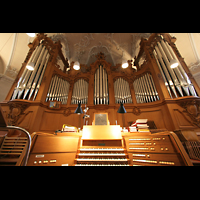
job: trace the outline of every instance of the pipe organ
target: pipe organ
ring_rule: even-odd
[[[34,101],[36,97],[41,84],[42,79],[47,66],[48,61],[50,56],[48,50],[44,44],[42,39],[41,41],[32,54],[30,60],[30,62],[34,64],[34,69],[35,70],[31,71],[26,68],[24,69],[23,73],[18,81],[13,94],[11,100],[18,99],[23,99],[32,100]]]
[[[124,70],[119,63],[115,66],[107,62],[103,53],[98,52],[96,61],[88,66],[81,64],[79,70],[73,70],[73,61],[69,67],[68,60],[62,53],[62,45],[59,41],[55,42],[41,32],[29,46],[30,50],[5,100],[0,103],[7,124],[24,128],[31,134],[33,143],[30,154],[28,165],[38,166],[47,165],[107,166],[124,165],[192,165],[179,140],[175,134],[175,130],[198,130],[200,126],[199,118],[200,114],[200,89],[189,70],[174,43],[176,39],[165,33],[154,33],[147,39],[141,38],[139,54],[134,58],[134,68],[132,65],[133,61],[128,60],[129,66]],[[149,132],[127,132],[122,132],[121,127],[127,127],[138,119],[146,119],[154,125]],[[95,125],[95,114],[107,114],[107,125]],[[81,132],[63,132],[55,131],[62,128],[64,123],[70,126],[80,127]],[[78,103],[84,104],[88,118],[84,127],[86,113],[78,115],[74,113]],[[127,113],[123,114],[117,112],[122,101]],[[65,65],[61,71],[58,64],[58,56]],[[30,71],[26,67],[28,63],[34,63],[34,70]],[[171,68],[171,64],[175,59],[179,65],[175,68]],[[1,142],[5,139],[0,137],[0,151],[1,149]],[[52,102],[57,106],[50,106]],[[100,121],[104,118],[99,117]]]
[[[133,83],[136,99],[137,103],[146,103],[155,101],[159,100],[159,96],[157,91],[151,74],[147,73],[146,74],[142,76],[139,78],[135,79]]]
[[[171,98],[175,97],[175,98],[179,97],[188,96],[197,96],[195,89],[183,67],[178,60],[177,56],[176,56],[168,42],[164,41],[162,36],[160,36],[154,48],[153,54],[155,58],[160,71],[168,91]],[[178,67],[172,68],[170,66],[170,62],[175,59],[178,63]]]
[[[58,100],[56,101],[60,101],[63,103],[61,104],[66,104],[68,99],[69,86],[70,86],[69,82],[66,80],[57,76],[56,74],[54,77],[52,77],[51,81],[47,95],[46,100],[46,102],[52,100],[50,101]]]
[[[76,81],[74,85],[72,97],[71,104],[79,104],[77,103],[81,102],[81,104],[87,104],[88,98],[88,82],[83,79],[78,79],[80,80]]]
[[[175,39],[166,33],[154,33],[147,39],[142,38],[140,44],[140,49],[138,55],[134,58],[134,62],[128,61],[129,66],[123,70],[120,63],[115,66],[106,61],[105,55],[100,52],[96,55],[96,61],[87,66],[83,64],[80,65],[80,70],[73,70],[73,62],[69,65],[67,60],[71,58],[65,58],[62,53],[62,45],[59,41],[55,42],[44,34],[40,33],[35,38],[33,42],[28,45],[30,49],[20,70],[4,102],[0,103],[6,119],[9,124],[25,128],[31,133],[38,131],[53,133],[61,128],[63,124],[67,124],[82,128],[84,123],[83,117],[74,113],[80,100],[82,107],[88,107],[87,114],[91,117],[87,119],[87,125],[92,125],[95,113],[107,113],[110,125],[117,125],[128,127],[131,121],[133,122],[138,119],[147,119],[154,122],[157,129],[167,130],[172,131],[180,129],[195,129],[200,128],[199,120],[200,110],[200,89],[193,77],[175,45]],[[124,106],[127,112],[124,115],[117,113],[121,101],[126,104]],[[26,67],[29,62],[33,62],[35,67],[33,71],[29,71]],[[178,61],[178,67],[174,68],[170,67],[172,60]],[[58,106],[51,107],[49,101],[59,101]],[[59,57],[64,64],[62,71],[58,64]]]
[[[121,103],[119,102],[128,103],[132,103],[132,99],[130,90],[129,83],[125,80],[122,78],[118,78],[114,83],[114,87],[115,99],[115,103]]]
[[[97,69],[95,74],[94,87],[94,105],[103,104],[109,104],[109,100],[108,83],[107,73],[106,71],[101,64]]]

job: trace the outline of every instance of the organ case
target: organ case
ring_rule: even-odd
[[[78,101],[89,108],[88,113],[91,117],[88,119],[88,125],[92,125],[94,118],[94,113],[108,113],[108,117],[111,125],[119,124],[123,127],[123,122],[121,114],[117,113],[120,101],[125,102],[125,108],[127,112],[124,116],[125,126],[129,126],[129,122],[134,121],[139,118],[147,118],[151,121],[153,121],[158,129],[166,129],[172,131],[178,129],[199,129],[200,125],[198,121],[199,107],[199,88],[176,47],[174,43],[174,39],[168,34],[161,34],[157,33],[151,35],[148,40],[144,39],[141,40],[139,53],[135,60],[134,64],[137,68],[133,68],[130,61],[127,69],[122,69],[120,64],[113,66],[107,62],[105,56],[100,51],[97,55],[97,60],[89,66],[81,65],[79,71],[73,70],[73,61],[70,66],[67,60],[62,53],[62,46],[60,42],[54,42],[44,34],[38,34],[32,43],[29,44],[30,49],[27,56],[17,77],[4,102],[1,103],[8,124],[15,125],[25,128],[31,133],[38,131],[43,131],[52,133],[66,123],[78,127],[83,127],[83,118],[74,113]],[[178,69],[170,69],[169,64],[171,59],[176,59],[179,63]],[[35,71],[30,72],[26,69],[26,65],[31,61],[35,63]],[[60,106],[54,109],[49,107],[49,101],[57,101],[61,102]],[[58,64],[58,56],[62,60],[64,67],[61,69]]]

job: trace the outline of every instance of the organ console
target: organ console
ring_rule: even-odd
[[[154,33],[147,39],[141,38],[140,49],[134,64],[134,69],[128,60],[129,65],[126,69],[122,68],[120,63],[113,67],[106,59],[102,52],[98,53],[96,61],[88,66],[80,64],[80,70],[73,70],[73,61],[69,67],[68,58],[63,57],[61,41],[55,42],[44,34],[40,33],[35,38],[33,42],[28,45],[30,49],[24,62],[5,100],[0,104],[7,124],[25,129],[31,134],[32,140],[29,159],[27,165],[32,166],[64,165],[73,166],[109,166],[120,165],[127,166],[140,165],[163,166],[192,165],[187,153],[192,151],[185,149],[174,132],[178,130],[188,130],[197,131],[200,127],[199,121],[200,107],[200,89],[193,77],[175,45],[175,39],[166,33]],[[129,126],[130,121],[134,121],[138,119],[147,119],[155,124],[156,130],[142,133],[138,132],[130,133],[121,132],[120,126]],[[83,114],[78,115],[74,113],[79,102],[88,109],[87,126],[84,126]],[[105,125],[94,125],[95,114],[106,113],[110,122]],[[66,132],[54,134],[56,130],[60,130],[63,124],[68,124],[80,128],[82,132]],[[124,103],[126,114],[117,113],[120,102]],[[34,70],[30,71],[25,67],[30,63],[34,63]],[[178,64],[177,68],[171,68],[171,64],[175,59]],[[1,137],[1,142],[9,140],[5,135]],[[5,143],[1,143],[0,150],[5,147]],[[60,61],[64,67],[59,67]],[[192,145],[199,145],[192,141]],[[185,146],[190,143],[185,142]]]
[[[192,166],[192,164],[180,141],[174,132],[169,132],[169,131],[152,134],[148,132],[146,133],[121,133],[119,126],[102,125],[100,126],[92,125],[94,126],[83,126],[83,134],[69,133],[57,133],[57,135],[44,133],[34,133],[33,142],[27,166]]]

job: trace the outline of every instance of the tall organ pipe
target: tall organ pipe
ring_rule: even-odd
[[[190,96],[190,92],[193,96],[197,96],[196,92],[193,85],[192,85],[190,80],[181,64],[180,63],[172,48],[168,43],[168,42],[163,40],[163,38],[161,38],[160,42],[157,42],[157,46],[155,46],[155,49],[156,55],[153,50],[153,53],[164,80],[166,86],[171,98],[172,98],[171,92],[170,89],[172,90],[176,98],[178,97],[178,93],[176,93],[176,88],[181,96]],[[174,59],[179,63],[178,67],[172,69],[170,66],[170,61],[172,60]],[[167,78],[165,80],[164,76],[165,77]]]
[[[49,89],[47,94],[46,101],[50,101],[51,99],[51,101],[55,100],[60,101],[63,103],[61,104],[65,104],[67,103],[69,88],[69,82],[65,80],[64,79],[59,77],[56,74],[53,78],[52,76],[51,82],[49,86]]]
[[[114,87],[115,99],[115,103],[122,103],[120,102],[127,103],[132,103],[131,93],[130,92],[130,88],[128,82],[120,77],[120,78],[117,79],[114,83]]]
[[[175,75],[173,71],[170,66],[170,64],[164,51],[159,41],[158,44],[157,42],[159,48],[164,60],[165,60],[166,65],[169,72],[176,87],[181,95],[182,97],[183,95],[182,90],[180,84]]]
[[[197,96],[196,92],[193,85],[192,84],[187,74],[179,61],[177,57],[172,49],[171,45],[170,47],[169,45],[166,41],[165,43],[169,50],[173,58],[177,60],[179,64],[178,67],[180,70],[183,76],[187,82],[187,86],[188,86],[190,91],[193,96]],[[189,97],[189,94],[188,95]]]
[[[159,49],[156,45],[155,48],[155,49],[157,53],[159,61],[160,61],[162,68],[164,71],[165,76],[166,74],[167,81],[168,81],[171,88],[175,96],[178,97],[175,89],[174,84],[170,76],[165,64],[164,65],[164,60],[163,62],[162,57]]]
[[[180,71],[178,67],[175,68],[171,70],[173,71],[174,69],[174,73],[175,72],[180,83],[182,87],[188,96],[189,94],[188,87],[186,81]],[[172,57],[171,53],[170,53],[168,48],[166,44],[163,40],[161,40],[161,44],[169,60],[175,59],[176,61],[176,59]]]
[[[138,103],[146,103],[155,101],[159,100],[159,97],[152,78],[151,74],[148,73],[134,80],[133,85],[135,93],[136,101]]]
[[[101,64],[97,69],[94,77],[95,78],[94,85],[94,105],[103,104],[108,104],[108,98],[109,100],[108,93],[108,88],[107,75],[106,71]]]
[[[13,94],[12,99],[19,99],[21,98],[30,100],[32,98],[33,102],[34,101],[37,95],[43,76],[48,62],[49,56],[48,50],[46,48],[42,43],[42,39],[37,47],[36,47],[31,56],[29,62],[33,62],[35,66],[33,71],[31,71],[26,68],[24,70],[18,82]],[[34,93],[34,97],[33,95]]]
[[[71,104],[78,104],[79,101],[81,101],[81,104],[86,104],[88,100],[88,82],[81,78],[80,80],[79,78],[79,80],[75,82],[73,90]]]

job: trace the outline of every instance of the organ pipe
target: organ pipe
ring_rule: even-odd
[[[182,97],[184,96],[188,96],[192,95],[193,96],[197,96],[196,92],[193,85],[192,85],[190,80],[181,64],[180,63],[171,46],[165,41],[164,41],[162,37],[160,37],[160,41],[158,42],[157,43],[153,52],[153,54],[155,58],[160,71],[168,91],[171,98],[173,98],[171,91],[172,91],[176,98],[180,96]],[[178,67],[172,69],[170,66],[170,61],[172,60],[174,59],[179,63]]]
[[[87,104],[88,98],[88,82],[83,79],[79,79],[79,80],[75,82],[73,90],[71,104],[78,104],[80,100],[81,104]]]
[[[51,101],[55,100],[60,101],[63,103],[61,104],[66,104],[67,102],[69,89],[69,85],[70,85],[68,81],[64,80],[64,79],[59,77],[56,75],[53,77],[52,77],[50,85],[48,91],[46,99],[46,102],[51,100]]]
[[[107,73],[105,69],[104,69],[102,65],[101,65],[97,68],[94,78],[95,76],[94,87],[94,105],[103,104],[109,104],[108,86],[108,82]]]
[[[130,90],[129,83],[125,80],[122,78],[118,78],[114,83],[114,89],[115,99],[115,103],[122,103],[120,102],[127,103],[132,103],[132,99]]]
[[[30,62],[33,62],[35,67],[33,71],[31,71],[26,68],[24,70],[21,76],[13,93],[11,100],[16,99],[26,99],[30,100],[32,99],[34,101],[37,95],[46,67],[50,56],[47,49],[46,48],[43,44],[43,40],[41,40],[39,44],[35,49],[32,54],[30,58]]]
[[[144,74],[146,75],[141,76],[141,77],[134,80],[133,85],[135,93],[136,101],[138,103],[147,103],[159,100],[158,92],[157,91],[151,74],[149,73]]]

